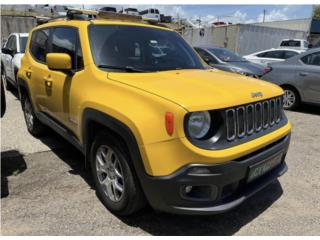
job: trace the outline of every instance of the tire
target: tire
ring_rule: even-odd
[[[14,86],[9,82],[4,71],[5,70],[2,70],[1,75],[1,79],[3,82],[7,91],[11,91],[14,90]]]
[[[300,105],[301,103],[300,96],[296,89],[293,88],[288,86],[284,86],[286,87],[283,87],[284,91],[283,108],[286,110],[293,110],[297,109]]]
[[[28,130],[30,134],[36,137],[42,136],[46,132],[47,128],[44,124],[40,122],[40,121],[36,116],[33,109],[30,99],[26,96],[25,95],[22,99],[22,107],[26,124]]]
[[[125,146],[119,139],[106,132],[103,132],[97,136],[92,145],[90,153],[90,157],[91,169],[96,191],[99,198],[106,207],[112,212],[117,215],[130,215],[136,212],[146,205],[146,201],[138,180],[135,173]]]

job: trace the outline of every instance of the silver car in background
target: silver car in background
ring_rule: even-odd
[[[271,69],[271,71],[264,75],[261,79],[277,84],[283,88],[285,92],[283,102],[285,109],[291,110],[297,108],[302,102],[315,104],[320,106],[320,48],[316,48],[293,57],[283,62],[277,63],[272,63],[268,65]]]

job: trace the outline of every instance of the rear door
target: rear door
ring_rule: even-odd
[[[297,72],[296,76],[299,82],[301,82],[304,99],[306,102],[320,103],[320,52],[316,52],[305,56],[301,58],[301,63],[297,68],[296,70]]]
[[[32,90],[33,101],[39,111],[47,112],[45,105],[45,100],[48,93],[48,89],[44,86],[44,79],[48,74],[49,70],[46,64],[46,55],[49,51],[50,46],[49,41],[49,36],[50,28],[43,29],[37,30],[32,33],[30,46],[29,49],[32,59],[27,63],[26,70],[26,74],[28,78],[32,81],[32,87],[31,92]]]

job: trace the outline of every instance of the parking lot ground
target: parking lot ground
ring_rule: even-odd
[[[320,235],[320,213],[320,111],[320,107],[304,106],[298,112],[286,112],[293,125],[293,129],[291,145],[287,156],[288,172],[276,182],[264,189],[237,208],[225,214],[203,217],[173,216],[168,214],[158,213],[148,207],[131,217],[117,217],[110,213],[102,204],[97,197],[93,188],[90,174],[85,171],[83,163],[83,156],[69,144],[60,137],[50,132],[47,137],[40,139],[33,138],[27,131],[25,125],[19,102],[13,94],[6,91],[7,101],[7,113],[1,121],[1,231],[1,235],[154,235]]]

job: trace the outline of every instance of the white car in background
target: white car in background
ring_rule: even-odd
[[[159,10],[154,8],[149,8],[151,9],[142,10],[144,11],[139,12],[139,14],[142,18],[144,20],[154,22],[160,22],[160,14]]]
[[[297,55],[306,51],[301,49],[281,48],[277,48],[279,49],[270,49],[258,52],[253,53],[249,55],[244,56],[242,57],[248,60],[248,61],[266,66],[268,65],[268,63],[280,62]]]
[[[283,39],[280,44],[279,47],[283,48],[291,48],[307,50],[307,49],[311,48],[311,44],[307,41],[303,39]]]
[[[5,83],[7,91],[13,87],[17,87],[17,80],[16,76],[21,65],[21,60],[24,55],[26,45],[28,37],[28,33],[11,33],[9,36],[2,49],[1,56],[1,80]]]

